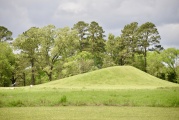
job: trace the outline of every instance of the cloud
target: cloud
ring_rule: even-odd
[[[49,24],[53,24],[57,27],[63,27],[67,26],[71,27],[79,21],[84,21],[89,23],[93,21],[99,22],[100,27],[101,25],[106,32],[106,36],[108,33],[112,33],[116,35],[120,35],[121,31],[125,25],[134,22],[138,22],[140,25],[148,21],[154,23],[159,29],[162,39],[162,44],[166,44],[170,45],[177,44],[176,40],[178,36],[176,32],[168,31],[176,26],[175,30],[178,30],[179,18],[179,0],[14,0],[0,0],[0,14],[1,18],[0,21],[0,25],[5,26],[13,32],[13,36],[15,37],[25,31],[34,26],[39,27],[45,26]],[[167,40],[170,39],[170,42]]]
[[[58,10],[66,13],[75,14],[79,14],[85,11],[85,7],[84,9],[83,4],[79,3],[70,2],[66,2],[66,3],[61,4],[58,6]]]
[[[178,35],[179,28],[179,24],[168,24],[158,27],[159,34],[161,35],[161,43],[164,47],[165,48],[172,47],[179,48],[179,33]]]
[[[34,25],[32,24],[30,19],[28,15],[28,12],[26,8],[22,6],[20,6],[15,2],[17,1],[11,1],[7,3],[5,2],[1,2],[1,5],[5,7],[0,7],[0,15],[1,17],[0,24],[5,26],[6,27],[14,33],[16,33],[16,34],[26,30],[32,26]],[[24,26],[23,28],[21,27]]]

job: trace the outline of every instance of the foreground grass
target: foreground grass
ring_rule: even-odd
[[[179,108],[174,108],[146,107],[126,107],[98,106],[87,106],[79,107],[70,106],[66,107],[26,107],[16,108],[18,107],[10,108],[0,108],[0,119],[3,120],[52,120],[50,119],[57,120],[120,120],[149,120],[178,120],[179,118]]]
[[[52,89],[48,88],[44,89],[38,89],[32,88],[30,89],[18,88],[13,90],[9,89],[0,89],[0,107],[29,107],[50,106],[138,106],[159,107],[179,107],[179,88],[172,88],[150,89],[132,89],[126,90],[128,89],[114,90],[82,90],[75,89],[71,90],[67,89]]]

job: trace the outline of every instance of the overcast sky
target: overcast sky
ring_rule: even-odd
[[[16,38],[20,34],[25,31],[34,26],[38,27],[42,27],[51,24],[55,25],[57,28],[61,28],[67,26],[71,27],[79,21],[84,21],[88,23],[92,21],[98,22],[100,26],[102,26],[107,36],[110,32],[118,36],[120,35],[122,30],[126,24],[133,22],[138,22],[140,25],[146,22],[151,22],[155,24],[161,36],[161,44],[166,48],[170,47],[174,47],[179,49],[179,0],[0,0],[0,26],[6,26],[9,30],[13,32],[13,37]]]

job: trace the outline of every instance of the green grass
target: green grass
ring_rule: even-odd
[[[128,89],[114,90],[80,90],[76,89],[72,90],[60,89],[49,89],[51,88],[39,89],[32,88],[26,89],[22,88],[18,88],[13,90],[9,89],[0,90],[0,106],[3,107],[30,107],[35,106],[33,107],[46,106],[139,106],[160,107],[179,107],[179,88],[170,88],[150,89],[132,89],[126,90]]]
[[[21,87],[13,89],[9,88],[0,88],[0,120],[15,120],[13,119],[23,120],[42,119],[47,120],[52,119],[57,120],[61,119],[62,120],[92,120],[119,120],[117,119],[128,120],[128,119],[135,120],[151,119],[156,120],[169,120],[167,119],[178,120],[179,118],[179,85],[162,80],[152,76],[133,67],[127,66],[121,67],[112,67],[74,76],[67,78],[50,82],[45,84],[33,86]]]
[[[0,108],[0,119],[3,120],[53,120],[103,120],[152,120],[178,120],[179,118],[179,108],[174,108],[148,107],[116,107],[112,106],[108,107],[104,106],[85,106],[81,107],[70,106],[66,107],[35,107],[7,108]]]
[[[17,88],[13,89],[5,88],[0,88],[0,107],[29,107],[33,106],[37,107],[42,106],[99,106],[140,106],[163,107],[179,107],[179,85],[162,80],[159,79],[137,69],[133,67],[127,66],[120,67],[112,67],[91,72],[59,80],[54,81],[44,84],[35,86],[30,89],[30,86]]]
[[[71,88],[80,89],[147,89],[145,88],[150,89],[162,87],[178,87],[179,85],[166,81],[159,79],[144,72],[139,70],[139,69],[129,66],[118,66],[114,67],[111,67],[87,73],[74,76],[59,80],[54,81],[44,84],[36,86],[38,88],[62,88],[73,89]]]

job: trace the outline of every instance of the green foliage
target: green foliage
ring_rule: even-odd
[[[64,27],[66,28],[59,29],[56,31],[57,37],[55,39],[55,45],[52,51],[53,56],[54,55],[57,55],[62,57],[62,59],[66,59],[65,58],[73,56],[77,51],[78,53],[79,43],[79,39],[77,35],[77,31],[75,30],[70,30],[70,28],[68,27]]]
[[[108,68],[106,67],[116,66],[116,65],[110,55],[105,54],[104,58],[103,59],[103,64],[102,68]]]
[[[37,62],[39,46],[40,43],[39,28],[31,27],[33,28],[31,28],[22,34],[17,37],[19,38],[15,38],[17,39],[13,42],[15,48],[19,50],[21,50],[21,51],[24,55],[25,59],[27,59],[28,63],[29,61],[30,66],[26,66],[26,67],[30,67],[31,71],[31,84],[35,85],[35,73],[37,70],[37,64],[36,64]]]
[[[141,54],[136,53],[135,55],[134,53],[134,58],[133,59],[134,61],[132,63],[133,66],[143,71],[145,71],[144,62],[144,56]]]
[[[67,97],[64,95],[63,95],[60,100],[59,103],[65,105],[65,104],[67,101]]]
[[[167,78],[168,80],[173,82],[177,82],[177,79],[179,75],[177,71],[179,64],[178,65],[179,59],[179,50],[174,48],[169,48],[165,50],[164,50],[161,55],[162,57],[162,62],[166,65],[167,73]]]
[[[161,53],[159,53],[154,51],[152,52],[148,52],[147,55],[148,56],[147,59],[148,64],[147,69],[148,73],[159,78],[164,79],[165,79],[165,74],[166,70],[165,65],[161,62],[163,62],[162,59]]]
[[[120,36],[114,36],[113,34],[109,34],[108,38],[109,39],[105,40],[104,29],[97,22],[93,21],[91,23],[87,23],[83,21],[79,21],[78,23],[74,24],[73,28],[66,27],[62,28],[57,28],[53,25],[50,25],[40,28],[33,27],[19,35],[13,43],[13,49],[19,51],[15,58],[14,63],[7,67],[7,69],[12,68],[11,77],[11,82],[18,82],[19,86],[33,84],[39,84],[56,79],[75,75],[99,69],[117,65],[130,65],[140,69],[140,70],[147,71],[152,75],[156,76],[163,79],[168,79],[169,81],[176,82],[178,81],[178,65],[175,66],[175,69],[170,69],[165,66],[167,64],[166,59],[162,60],[158,59],[154,62],[151,62],[156,59],[155,55],[150,55],[149,51],[157,51],[157,56],[164,49],[160,44],[160,36],[155,25],[151,22],[147,22],[138,27],[138,22],[133,22],[129,24],[125,25]],[[12,33],[6,28],[1,26],[1,41],[5,41],[11,38]],[[9,78],[3,78],[2,80],[8,81]],[[171,60],[176,58],[170,57]],[[149,52],[149,58],[147,55]]]
[[[156,24],[154,24],[150,22],[147,22],[143,24],[138,28],[137,35],[138,33],[139,44],[140,48],[139,48],[142,52],[144,56],[144,64],[145,70],[147,73],[147,51],[148,47],[152,46],[150,45],[155,45],[160,43],[160,39],[161,39],[157,29],[155,25]]]
[[[11,38],[12,35],[12,32],[7,29],[6,27],[2,26],[0,26],[0,42],[9,41],[7,40],[12,40],[12,36]]]
[[[10,46],[9,45],[9,44],[2,42],[0,42],[0,46],[1,50],[0,55],[0,86],[6,87],[10,85],[11,83],[12,74],[14,69],[15,59],[15,57]]]
[[[45,73],[48,77],[48,79],[50,82],[53,78],[53,74],[54,70],[53,72],[54,65],[57,60],[59,56],[56,54],[52,54],[52,52],[54,44],[54,40],[56,36],[56,29],[54,25],[49,25],[44,27],[39,30],[41,35],[40,47],[39,54],[38,62],[40,67]],[[43,76],[44,79],[47,76]]]
[[[95,65],[93,59],[93,55],[91,53],[84,51],[81,52],[76,55],[74,55],[74,56],[67,59],[67,63],[66,61],[63,66],[65,68],[62,71],[63,75],[65,76],[63,77],[67,77],[79,74],[84,73],[91,71],[95,69]]]
[[[78,35],[80,39],[79,38],[80,46],[80,51],[89,50],[87,49],[88,45],[88,42],[86,38],[87,38],[88,34],[88,28],[89,24],[84,22],[85,21],[79,21],[78,23],[74,24],[74,25],[72,29],[74,29],[78,31]]]
[[[108,41],[106,43],[106,48],[107,56],[111,57],[116,65],[124,65],[125,63],[126,54],[124,53],[126,53],[124,47],[123,42],[121,38],[122,37],[116,37],[112,34],[109,34],[108,39]]]
[[[125,26],[123,30],[122,29],[122,34],[121,36],[122,42],[124,46],[124,48],[123,49],[127,51],[125,52],[123,52],[127,58],[133,59],[131,61],[127,61],[127,64],[131,64],[132,65],[135,61],[134,57],[136,52],[138,52],[138,45],[139,43],[137,34],[138,30],[138,23],[136,22],[132,22],[134,23],[131,23]]]
[[[105,51],[105,46],[104,33],[103,29],[97,22],[93,21],[89,24],[82,21],[80,21],[74,25],[73,29],[74,29],[78,31],[78,35],[80,38],[79,37],[80,47],[80,51],[86,51],[91,53],[92,54],[93,54],[94,63],[96,67],[101,68],[103,64],[103,54]]]

